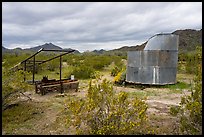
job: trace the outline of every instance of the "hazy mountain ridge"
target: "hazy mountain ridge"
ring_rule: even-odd
[[[183,30],[177,30],[171,33],[179,35],[179,52],[186,52],[195,50],[196,46],[202,46],[202,29],[200,30],[187,29]],[[36,52],[42,48],[47,49],[58,49],[56,50],[64,49],[59,46],[57,46],[51,43],[45,43],[45,44],[38,46],[30,48],[23,49],[19,48],[12,49],[8,49],[2,46],[2,51],[3,53],[10,52],[18,53],[27,51],[30,52]],[[144,44],[133,46],[124,46],[120,48],[107,51],[103,49],[98,50],[96,49],[92,51],[93,53],[97,54],[101,54],[109,52],[124,52],[134,50],[143,50],[147,42],[147,41],[143,43]],[[76,53],[80,53],[77,49],[75,52]],[[71,48],[67,48],[66,50],[72,50]]]
[[[112,51],[130,51],[139,50],[143,50],[147,42],[142,43],[144,44],[133,46],[124,46],[120,48],[111,50]]]
[[[45,43],[45,44],[38,46],[30,48],[23,49],[19,48],[12,49],[8,49],[2,46],[2,52],[5,53],[3,52],[7,53],[5,52],[17,53],[18,54],[22,52],[36,52],[42,48],[47,49],[48,49],[63,50],[62,48],[51,43]],[[64,50],[74,50],[70,48],[67,48],[65,49]],[[74,53],[80,53],[77,49]]]
[[[190,29],[187,29],[183,30],[177,30],[172,33],[172,34],[176,34],[179,35],[179,51],[184,52],[192,51],[195,50],[196,46],[202,46],[202,29],[197,31],[197,30]]]
[[[171,33],[171,34],[175,34],[179,35],[179,51],[182,52],[186,52],[195,50],[196,46],[202,46],[202,29],[200,30],[187,29],[183,30],[177,30]],[[132,46],[124,46],[120,48],[112,50],[113,51],[124,51],[139,50],[143,50],[147,42],[146,40],[146,42],[140,45]]]
[[[96,53],[97,54],[103,54],[103,53],[107,51],[103,49],[102,49],[98,50],[93,50],[92,52]]]
[[[35,51],[35,52],[41,49],[41,48],[48,49],[52,49],[61,50],[62,48],[51,43],[46,43],[44,44],[36,47],[28,48],[27,48],[23,50],[28,50]]]

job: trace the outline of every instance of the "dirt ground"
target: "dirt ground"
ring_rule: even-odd
[[[73,95],[71,96],[85,97],[88,87],[88,82],[80,81],[79,87],[79,91],[78,92],[70,91],[62,95],[58,93],[49,93],[43,96],[39,94],[36,94],[33,89],[33,91],[26,92],[25,95],[29,96],[32,100],[32,102],[50,103],[49,108],[45,108],[41,119],[37,121],[33,122],[33,126],[31,130],[28,132],[24,134],[74,134],[74,131],[68,131],[66,127],[62,124],[56,123],[56,119],[60,116],[60,113],[64,106],[63,105],[63,96],[66,96],[66,94]],[[151,116],[152,123],[153,125],[157,125],[158,129],[158,134],[162,133],[163,134],[171,134],[170,131],[166,133],[165,133],[161,130],[166,130],[166,128],[168,128],[173,125],[178,124],[178,120],[170,116],[169,111],[170,106],[173,105],[178,105],[180,101],[180,97],[184,95],[188,95],[191,93],[185,89],[181,92],[175,93],[171,93],[171,89],[163,88],[149,88],[141,89],[137,88],[125,87],[114,86],[114,90],[117,92],[123,91],[131,93],[140,92],[142,95],[143,93],[147,94],[150,92],[157,92],[157,94],[153,95],[147,97],[146,104],[147,102],[148,106],[147,112],[149,116]],[[103,78],[105,78],[108,80],[112,81],[113,79],[114,78],[107,73],[103,74]],[[189,78],[191,78],[192,77],[188,77],[188,81],[184,75],[179,75],[179,80],[184,80],[182,81],[188,82]],[[22,95],[19,98],[19,100],[28,100],[28,98]],[[6,134],[6,131],[3,130],[3,134]],[[18,130],[25,130],[22,128]],[[19,131],[19,133],[23,133],[21,132]]]

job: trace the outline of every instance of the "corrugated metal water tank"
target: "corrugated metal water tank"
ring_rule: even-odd
[[[157,34],[149,39],[143,51],[129,51],[128,54],[127,70],[126,79],[127,82],[142,84],[160,85],[171,84],[175,84],[176,82],[177,67],[178,53],[179,36],[178,35],[170,34]]]

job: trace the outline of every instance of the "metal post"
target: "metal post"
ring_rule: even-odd
[[[62,93],[63,88],[62,90],[63,86],[62,88],[61,76],[61,72],[62,66],[61,68],[62,63],[61,59],[62,57],[60,55],[60,79],[61,91],[61,95]]]
[[[25,60],[24,67],[24,71],[26,71],[26,62]],[[26,80],[26,76],[24,72],[24,83]]]
[[[33,64],[33,83],[34,85],[34,81],[35,69],[35,57],[34,55]]]

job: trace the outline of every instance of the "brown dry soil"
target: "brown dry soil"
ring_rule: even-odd
[[[79,88],[79,92],[70,91],[63,94],[55,93],[49,93],[43,96],[32,91],[27,92],[24,94],[28,96],[33,99],[31,101],[26,97],[22,95],[19,97],[19,101],[29,103],[35,104],[36,107],[41,107],[40,104],[46,104],[41,108],[42,113],[38,116],[34,116],[20,125],[9,128],[3,125],[2,134],[36,134],[40,135],[59,134],[75,134],[75,132],[72,128],[68,128],[65,123],[66,123],[66,115],[61,114],[62,110],[66,107],[64,105],[66,101],[66,95],[68,94],[72,96],[85,97],[88,87],[88,80],[80,80]],[[180,101],[180,97],[184,95],[189,95],[190,93],[188,90],[184,89],[182,91],[178,89],[174,90],[167,88],[143,88],[145,89],[137,88],[117,86],[113,86],[116,92],[124,91],[129,93],[132,98],[136,95],[141,95],[143,98],[146,94],[146,98],[147,96],[146,102],[148,105],[147,113],[150,119],[151,125],[155,127],[156,134],[177,134],[178,118],[172,117],[169,113],[169,109],[171,105],[178,105]],[[189,75],[177,74],[177,80],[184,81],[190,83],[193,77]],[[104,73],[103,78],[113,81],[113,77],[111,77],[109,73]]]

